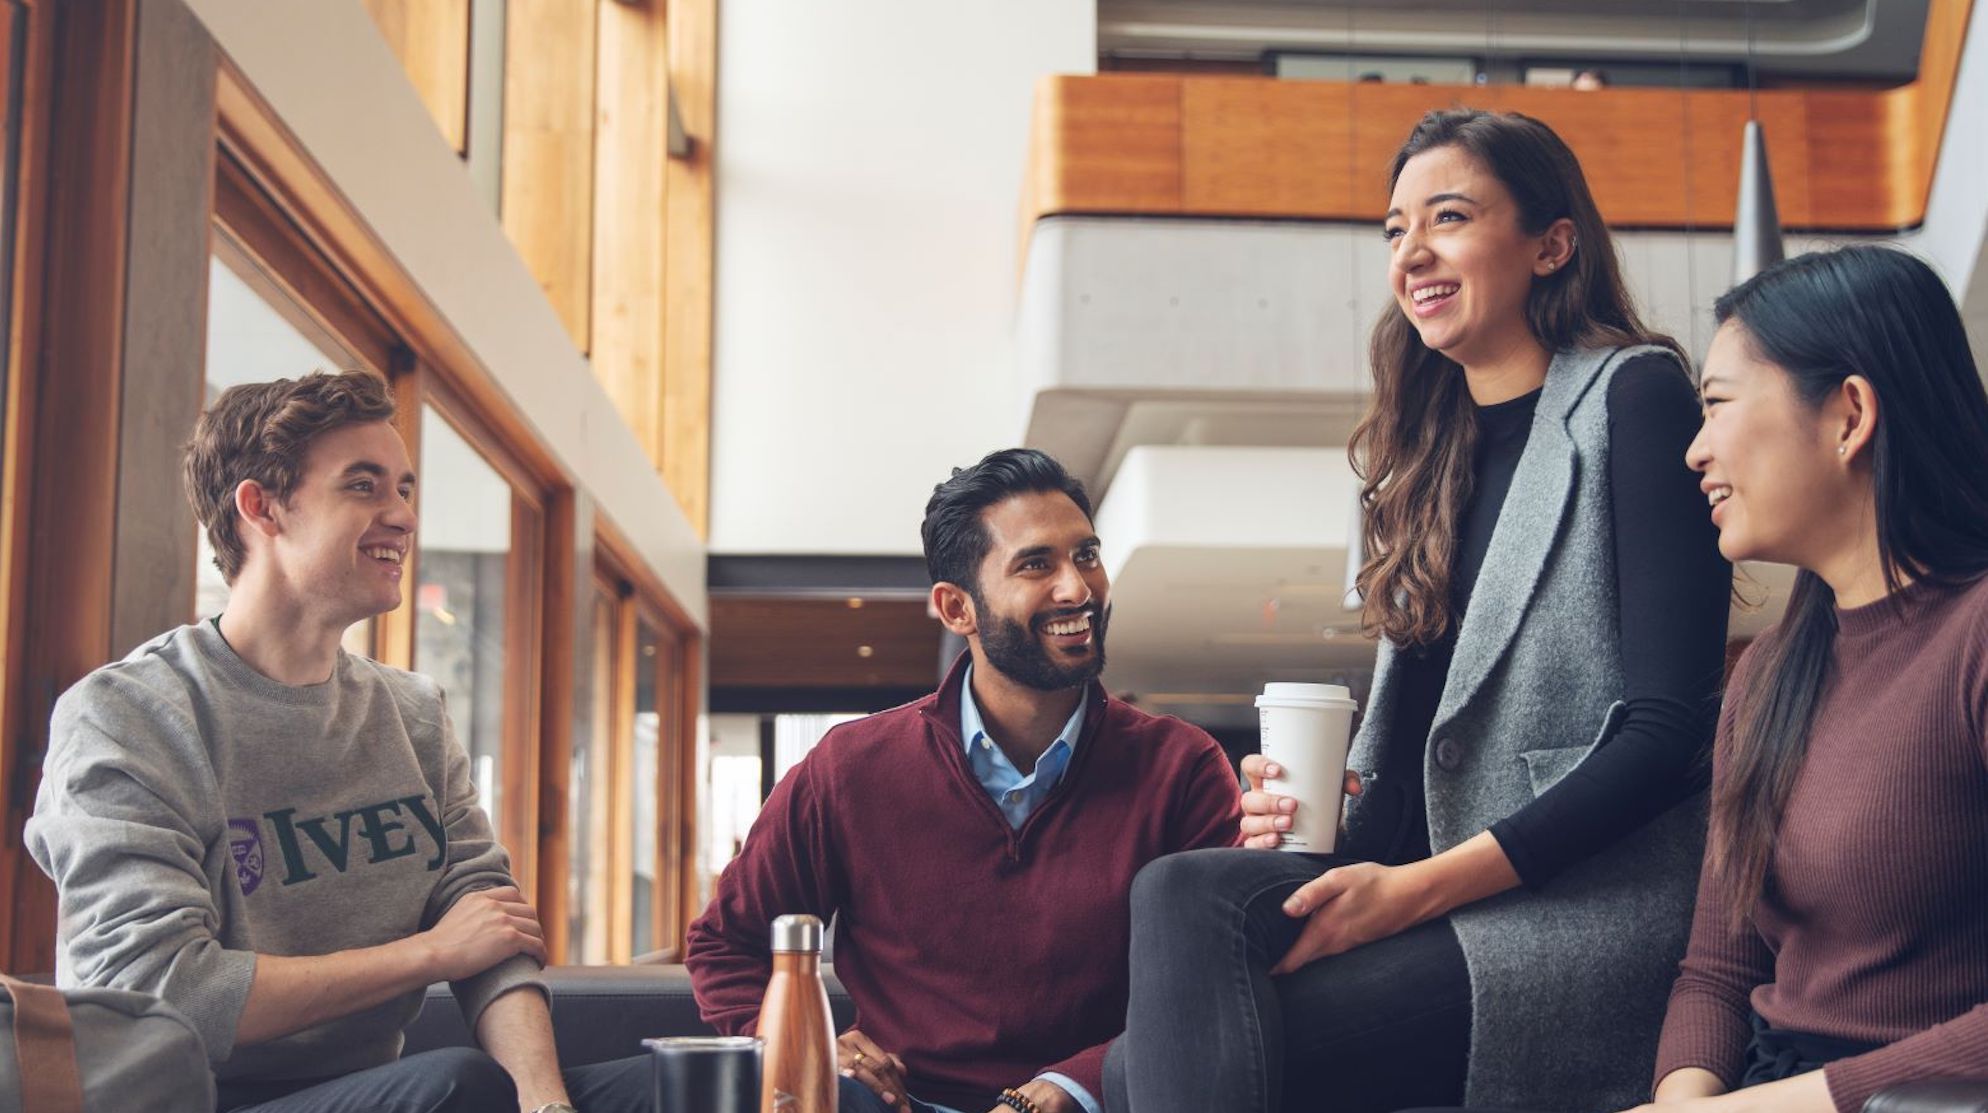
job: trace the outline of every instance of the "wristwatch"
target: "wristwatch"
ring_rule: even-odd
[[[578,1113],[574,1106],[566,1102],[560,1101],[543,1104],[532,1113]]]

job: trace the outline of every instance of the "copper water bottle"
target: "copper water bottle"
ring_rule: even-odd
[[[771,936],[773,968],[759,1018],[758,1034],[765,1042],[762,1074],[761,1113],[837,1113],[838,1089],[835,1035],[821,970],[822,922],[813,915],[782,915],[773,922]]]

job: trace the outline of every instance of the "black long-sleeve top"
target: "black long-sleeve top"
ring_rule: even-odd
[[[1651,355],[1628,360],[1611,380],[1609,466],[1625,714],[1613,738],[1554,786],[1490,828],[1523,883],[1536,889],[1571,865],[1601,850],[1703,787],[1710,772],[1705,757],[1719,709],[1732,570],[1717,550],[1717,532],[1684,454],[1700,423],[1697,398],[1670,358]],[[1430,856],[1422,764],[1429,733],[1451,667],[1457,622],[1442,641],[1403,652],[1390,752],[1385,759],[1391,789],[1375,799],[1401,807],[1400,836],[1382,859],[1397,864]],[[1539,391],[1478,409],[1473,491],[1460,524],[1459,550],[1452,576],[1453,614],[1464,614],[1530,431]]]

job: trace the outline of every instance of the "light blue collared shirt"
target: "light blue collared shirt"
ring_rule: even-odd
[[[1076,707],[1055,741],[1038,758],[1033,771],[1024,777],[999,745],[988,736],[971,687],[973,668],[968,664],[962,686],[961,734],[975,778],[994,800],[1013,827],[1018,829],[1056,786],[1067,769],[1081,733],[1087,702],[1081,695]]]
[[[961,733],[969,764],[977,781],[988,792],[1013,827],[1018,829],[1059,783],[1069,764],[1084,723],[1087,699],[1080,695],[1076,708],[1051,746],[1039,757],[1033,771],[1025,777],[986,731],[984,721],[972,693],[972,664],[968,665],[962,683]],[[1074,1098],[1086,1113],[1103,1113],[1100,1103],[1080,1083],[1060,1073],[1046,1072],[1038,1079],[1056,1085]],[[956,1113],[943,1107],[934,1106],[935,1113]]]

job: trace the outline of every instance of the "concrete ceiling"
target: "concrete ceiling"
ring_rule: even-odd
[[[1904,81],[1916,73],[1928,0],[1534,0],[1313,0],[1098,0],[1098,34],[1101,54],[1253,58],[1272,52],[1343,52],[1577,60],[1590,62],[1676,60],[1681,52],[1697,62],[1729,63],[1745,59],[1750,37],[1761,73]]]

